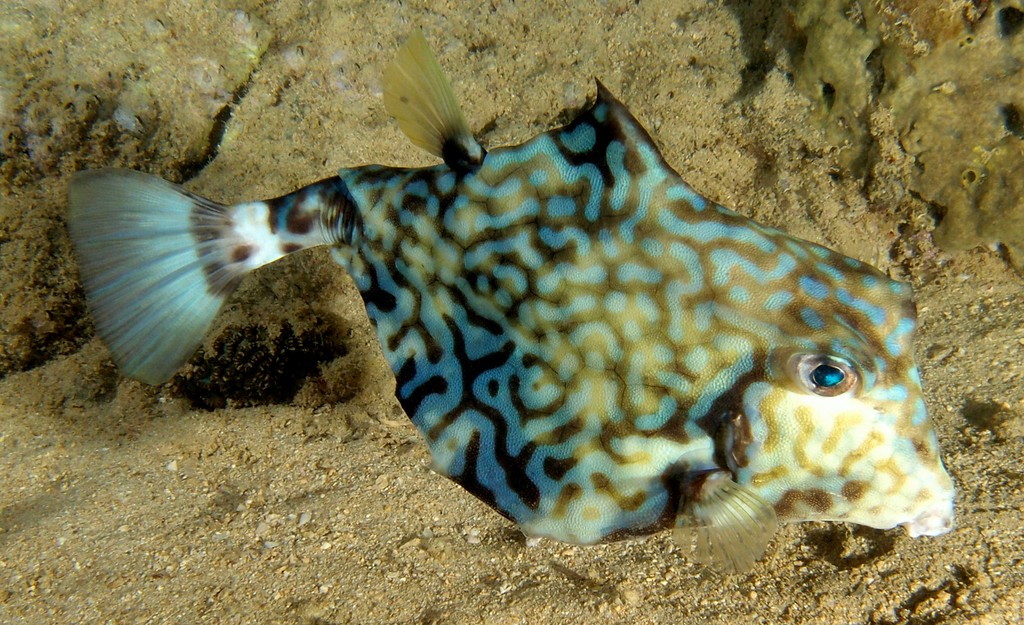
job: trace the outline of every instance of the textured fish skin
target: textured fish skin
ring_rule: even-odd
[[[492,150],[477,170],[458,172],[446,166],[406,170],[375,166],[348,169],[323,185],[343,187],[351,201],[333,203],[321,215],[336,256],[354,278],[397,381],[397,398],[430,445],[435,467],[521,526],[527,534],[587,544],[672,527],[690,476],[724,468],[773,505],[780,520],[846,520],[879,527],[918,523],[950,526],[952,489],[926,412],[911,343],[916,317],[909,287],[856,260],[749,220],[698,195],[666,164],[648,134],[616,99],[600,86],[596,104],[566,127],[540,135],[523,145]],[[800,387],[789,369],[794,354],[829,354],[851,363],[861,379],[846,397],[819,397]]]
[[[142,173],[108,170],[78,174],[69,189],[69,225],[97,330],[124,371],[149,383],[164,381],[184,361],[238,281],[249,271],[299,249],[328,244],[356,283],[396,380],[396,396],[429,445],[435,468],[518,524],[528,536],[588,544],[703,522],[724,531],[705,534],[705,543],[743,543],[719,558],[739,570],[759,555],[778,521],[840,520],[886,529],[901,524],[914,536],[943,534],[953,526],[953,487],[926,411],[912,344],[916,321],[911,289],[866,264],[754,222],[699,195],[666,163],[648,134],[619,101],[599,85],[595,104],[569,124],[517,145],[485,152],[473,143],[445,164],[419,170],[363,165],[277,199],[222,206]]]

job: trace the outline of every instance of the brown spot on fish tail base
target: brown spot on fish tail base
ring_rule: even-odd
[[[232,248],[230,254],[230,261],[234,263],[240,263],[245,261],[250,258],[254,251],[254,247],[249,244],[242,244]]]
[[[272,234],[279,234],[279,225],[281,221],[278,215],[284,210],[289,210],[293,204],[290,195],[284,195],[266,201],[268,212],[268,225],[269,229]]]
[[[312,230],[315,220],[313,214],[299,210],[291,210],[289,214],[286,224],[288,231],[293,234],[303,235],[307,234]]]
[[[202,197],[183,191],[184,195],[188,197],[193,203],[190,219],[190,233],[198,248],[217,242],[225,238],[235,227],[233,220],[224,212],[222,207]],[[238,286],[245,272],[226,270],[237,250],[233,249],[227,255],[213,254],[200,256],[207,292],[217,296],[230,292]],[[253,250],[249,250],[250,256]]]
[[[313,185],[300,191],[293,209],[289,211],[285,226],[290,233],[300,235],[308,234],[313,228],[317,211],[323,203],[329,203],[326,196],[334,194],[322,193],[323,185]]]
[[[268,211],[268,226],[271,233],[280,235],[281,225],[290,234],[304,236],[312,232],[317,223],[336,227],[341,226],[339,234],[342,241],[347,242],[351,240],[351,234],[359,218],[358,212],[344,182],[337,175],[310,185],[293,193],[266,200]]]

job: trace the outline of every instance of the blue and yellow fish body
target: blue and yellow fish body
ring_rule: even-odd
[[[435,468],[518,524],[527,535],[587,544],[674,528],[677,538],[725,570],[747,569],[763,551],[778,521],[835,520],[886,528],[902,525],[914,536],[942,534],[951,528],[953,492],[925,406],[912,346],[916,318],[909,287],[856,260],[756,223],[699,195],[671,169],[639,122],[600,84],[595,104],[565,127],[542,134],[521,145],[486,151],[475,142],[421,34],[412,36],[385,78],[385,103],[414,142],[443,158],[446,163],[425,169],[360,166],[275,200],[221,206],[157,178],[119,169],[78,173],[70,188],[69,225],[97,329],[125,374],[154,384],[166,380],[194,351],[226,298],[246,272],[302,248],[328,244],[358,286],[396,380],[396,395],[430,447]]]

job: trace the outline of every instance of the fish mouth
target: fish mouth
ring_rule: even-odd
[[[951,505],[939,505],[923,512],[913,520],[901,524],[911,537],[930,536],[937,536],[949,532],[953,527],[953,514]]]

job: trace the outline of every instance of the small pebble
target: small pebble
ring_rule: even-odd
[[[141,124],[131,108],[123,104],[116,108],[113,114],[113,119],[122,130],[133,134],[141,131]]]
[[[166,37],[169,32],[165,24],[160,19],[148,19],[144,21],[143,26],[145,33],[150,37],[156,39],[161,39]]]
[[[305,71],[307,65],[306,52],[303,44],[294,44],[285,48],[282,53],[282,57],[286,68],[292,74],[300,74]]]

